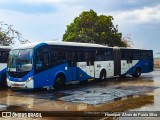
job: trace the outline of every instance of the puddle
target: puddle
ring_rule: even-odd
[[[0,104],[0,111],[3,111],[7,109],[7,105]]]
[[[73,91],[67,91],[71,94],[70,95],[63,97],[59,98],[59,100],[62,100],[68,102],[82,103],[91,104],[93,105],[100,104],[108,102],[113,101],[117,98],[126,97],[130,95],[138,95],[139,91],[131,90],[115,89],[99,88],[92,88],[94,89],[79,90],[75,91],[71,92]]]

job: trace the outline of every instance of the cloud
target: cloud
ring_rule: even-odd
[[[150,7],[144,7],[141,9],[132,10],[128,11],[123,11],[115,12],[111,13],[114,17],[117,22],[119,21],[120,22],[126,24],[126,23],[131,24],[131,23],[136,24],[155,23],[160,23],[160,5],[156,5],[158,6]]]
[[[77,1],[73,0],[11,0],[13,1],[7,0],[1,0],[0,3],[0,9],[8,10],[12,11],[16,11],[25,13],[30,14],[43,14],[43,13],[47,14],[54,13],[58,11],[62,11],[65,12],[65,10],[72,8],[72,11],[74,7],[78,7],[82,6],[80,5],[79,4],[81,0],[75,0]]]
[[[10,9],[0,9],[0,21],[4,21],[4,22],[9,24],[14,25],[14,29],[18,30],[21,34],[22,32],[23,37],[30,40],[31,42],[36,41],[43,41],[55,39],[60,40],[62,40],[63,35],[65,32],[67,24],[68,26],[72,21],[73,23],[73,19],[81,13],[83,8],[80,6],[76,6],[68,7],[65,5],[56,4],[59,6],[57,10],[52,12],[45,13],[43,12],[36,14],[29,14],[25,12],[12,10]]]
[[[39,41],[43,41],[56,39],[61,40],[66,29],[66,26],[72,22],[75,17],[79,16],[80,13],[84,11],[88,11],[92,9],[99,14],[98,15],[102,14],[106,15],[110,15],[114,17],[114,25],[119,24],[119,30],[124,36],[130,33],[132,36],[133,42],[136,46],[140,47],[145,46],[150,46],[150,40],[152,43],[153,37],[151,36],[155,36],[155,41],[159,37],[158,34],[159,30],[158,26],[160,25],[160,6],[157,0],[141,0],[143,1],[135,0],[126,0],[120,1],[114,0],[110,1],[102,0],[101,1],[95,0],[96,1],[90,0],[34,0],[0,0],[0,21],[4,21],[6,23],[14,25],[13,27],[21,33],[22,33],[23,37],[30,40],[32,42]],[[146,25],[148,28],[145,29]],[[152,24],[157,23],[154,25]],[[152,31],[151,29],[152,26]]]
[[[15,3],[23,3],[34,4],[32,3],[36,4],[39,3],[37,4],[48,3],[53,3],[63,1],[61,0],[11,0],[13,1],[7,0],[1,0],[0,3],[1,4],[8,3],[12,3],[10,2]]]
[[[114,22],[113,20],[114,25],[118,25],[118,28],[119,32],[122,32],[123,36],[130,34],[132,35],[131,38],[136,47],[141,48],[151,48],[157,50],[159,49],[157,45],[157,48],[155,43],[159,43],[159,41],[158,41],[160,29],[159,30],[160,22],[160,4],[156,4],[158,5],[150,6],[146,6],[131,10],[122,10],[110,12],[102,12],[98,14],[110,15],[113,16],[114,20]],[[154,39],[154,43],[153,41]]]
[[[11,0],[13,1],[9,0],[1,0],[0,3],[1,4],[6,4],[15,3],[28,4],[51,4],[64,3],[64,4],[67,3],[75,3],[80,1],[82,0],[75,0],[77,1],[73,0]]]

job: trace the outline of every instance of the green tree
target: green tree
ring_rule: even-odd
[[[118,32],[118,26],[114,27],[113,22],[112,24],[113,17],[111,16],[99,15],[98,17],[97,13],[92,10],[88,11],[86,11],[81,13],[79,16],[80,17],[76,17],[73,22],[69,25],[67,25],[67,30],[66,30],[64,35],[63,36],[63,41],[74,42],[75,42],[94,43],[99,44],[111,46],[118,46],[125,47],[125,45],[123,41],[121,41],[122,35],[122,34]]]

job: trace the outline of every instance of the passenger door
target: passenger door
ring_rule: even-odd
[[[50,80],[50,74],[49,74],[50,72],[46,69],[48,69],[49,61],[49,53],[47,52],[40,52],[42,51],[36,53],[36,59],[35,70],[34,83],[34,87],[38,87],[47,86],[50,84],[49,78]]]
[[[94,77],[94,52],[92,51],[86,51],[85,54],[86,63],[87,67],[86,65],[87,69],[86,67],[86,72],[89,78],[90,76],[90,78]]]
[[[130,50],[128,50],[127,54],[128,52],[127,57],[128,55],[127,60],[127,67],[128,69],[126,70],[130,70],[133,65],[132,61],[133,59],[132,51]]]
[[[68,70],[67,70],[69,82],[70,81],[78,80],[77,75],[77,63],[78,55],[78,51],[73,49],[67,49],[66,52],[67,59],[68,65]]]
[[[77,76],[79,81],[87,80],[86,79],[87,73],[86,75],[87,69],[87,64],[85,60],[85,56],[84,51],[83,49],[79,49],[78,52],[78,56],[77,69]]]

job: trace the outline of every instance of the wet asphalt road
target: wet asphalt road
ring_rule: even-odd
[[[150,73],[144,74],[139,78],[133,78],[129,76],[125,78],[114,78],[105,80],[100,82],[94,81],[87,83],[75,85],[69,85],[64,89],[59,91],[51,90],[38,90],[34,91],[28,90],[11,90],[7,88],[0,88],[0,111],[58,111],[82,111],[80,112],[87,111],[110,111],[114,112],[119,111],[160,111],[160,70],[156,70]],[[101,120],[110,119],[114,119],[109,117],[92,117],[92,119],[103,119]],[[117,119],[128,119],[128,117],[120,117]],[[67,119],[75,119],[73,116]],[[79,117],[76,119],[85,119],[83,118]],[[56,117],[54,119],[62,119]],[[0,118],[1,119],[9,119],[7,118]],[[136,119],[133,117],[129,119]],[[147,119],[153,119],[150,117]],[[156,117],[154,119],[160,119]],[[84,118],[87,119],[89,116]],[[49,117],[48,119],[53,119]],[[144,117],[140,119],[145,119]],[[37,119],[42,119],[41,117]]]

